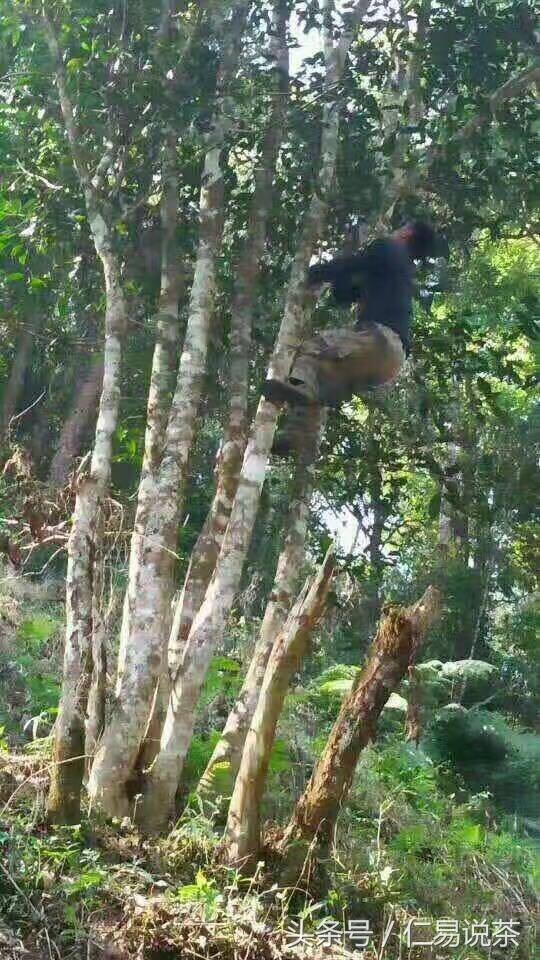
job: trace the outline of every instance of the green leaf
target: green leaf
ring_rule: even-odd
[[[94,869],[80,873],[75,879],[67,878],[64,883],[64,888],[68,897],[74,897],[80,894],[83,894],[90,890],[94,890],[102,887],[106,879],[106,874],[104,870],[98,869]]]
[[[352,691],[353,679],[345,678],[340,678],[338,679],[330,680],[320,685],[319,689],[320,693],[328,695],[343,697]]]

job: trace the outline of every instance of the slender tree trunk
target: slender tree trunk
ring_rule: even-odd
[[[490,591],[494,560],[494,546],[490,533],[488,541],[483,543],[482,558],[479,565],[480,579],[478,586],[478,591],[472,613],[474,618],[472,625],[469,648],[464,654],[464,659],[473,660],[477,651],[478,642],[480,638],[482,625],[490,598]],[[456,697],[456,702],[463,703],[469,678],[467,671],[464,676],[458,693]]]
[[[414,661],[429,628],[439,613],[441,599],[438,589],[429,587],[419,601],[407,608],[397,608],[383,615],[367,664],[355,682],[352,691],[344,701],[323,753],[302,796],[299,801],[281,843],[284,850],[296,839],[310,843],[316,838],[324,844],[330,841],[337,817],[350,789],[360,753],[375,736],[378,719],[390,695],[397,687]]]
[[[455,519],[456,509],[446,495],[444,484],[441,481],[440,491],[439,527],[438,532],[438,549],[442,560],[445,564],[458,549],[458,542],[456,538],[456,526]],[[458,443],[452,442],[447,445],[447,451],[444,463],[445,472],[451,473],[455,483],[459,465],[460,449]],[[455,418],[456,411],[452,411]]]
[[[121,607],[121,597],[119,588],[109,584],[108,599],[105,595],[104,564],[101,556],[95,566],[95,575],[93,589],[92,678],[88,697],[87,718],[85,727],[86,785],[94,757],[97,744],[105,726],[108,687],[107,680],[109,666],[115,659],[113,624],[116,620]]]
[[[17,337],[17,346],[6,385],[3,394],[0,429],[2,441],[9,441],[10,422],[15,413],[19,399],[23,391],[25,376],[28,366],[36,333],[41,323],[41,318],[36,317],[25,323],[20,333]]]
[[[75,459],[80,453],[83,436],[95,414],[96,404],[100,395],[103,378],[103,356],[93,358],[90,369],[82,385],[76,384],[76,395],[73,410],[62,427],[56,451],[50,465],[49,480],[53,486],[61,488],[66,484],[70,472],[73,467]]]
[[[393,74],[390,79],[387,93],[389,104],[383,111],[386,137],[393,135],[395,139],[395,145],[390,158],[388,174],[388,186],[384,193],[384,210],[379,219],[379,223],[386,226],[390,225],[396,205],[414,189],[418,176],[416,168],[412,163],[407,170],[403,162],[406,154],[412,131],[421,123],[425,112],[419,74],[419,65],[431,12],[431,0],[420,0],[417,12],[415,34],[404,2],[399,4],[399,16],[403,29],[408,35],[408,43],[405,47],[401,36],[398,43],[404,53],[396,54]],[[405,124],[405,107],[408,107],[407,120]]]
[[[318,452],[320,429],[318,423],[312,425],[313,446],[304,463],[300,463],[294,479],[293,499],[285,522],[285,539],[277,564],[275,579],[262,622],[258,640],[237,700],[230,713],[222,733],[199,784],[198,791],[202,799],[215,798],[217,789],[223,795],[224,777],[225,772],[232,788],[239,768],[246,737],[257,703],[266,668],[274,642],[284,625],[292,605],[305,560],[305,544],[309,512],[309,506],[313,485],[314,463]],[[318,411],[312,411],[315,418],[319,420]],[[219,771],[219,779],[216,783],[216,772]]]
[[[178,248],[176,235],[178,226],[178,201],[177,138],[174,130],[167,130],[165,134],[161,170],[162,191],[161,208],[161,278],[158,310],[153,319],[156,329],[156,335],[147,405],[147,419],[142,470],[142,476],[156,472],[162,460],[170,404],[172,400],[173,379],[176,369],[176,355],[179,339],[179,300],[183,276],[178,259]]]
[[[334,569],[334,554],[331,546],[315,578],[307,581],[274,645],[267,667],[254,715],[246,740],[230,806],[225,834],[225,851],[228,862],[248,867],[258,856],[260,845],[260,807],[276,728],[291,678],[298,669],[306,652],[314,630],[325,610],[326,600]]]
[[[199,242],[190,302],[188,321],[175,392],[167,424],[163,455],[158,470],[142,477],[139,493],[138,510],[132,539],[129,575],[122,624],[114,711],[100,742],[89,780],[89,794],[111,814],[125,815],[130,811],[126,787],[136,763],[155,695],[156,683],[163,672],[164,639],[168,624],[172,586],[172,561],[187,473],[187,464],[193,438],[205,371],[213,310],[216,262],[221,244],[223,216],[223,178],[221,155],[231,120],[225,91],[236,66],[247,3],[237,5],[225,42],[224,53],[219,75],[214,122],[201,180]]]
[[[92,591],[92,674],[88,696],[87,715],[85,726],[85,772],[87,777],[89,773],[99,738],[104,728],[106,703],[106,675],[107,669],[105,619],[103,607],[104,600],[103,593],[103,569],[104,563],[102,530],[99,530],[96,538],[101,548],[96,554],[94,561]]]
[[[370,576],[365,585],[365,598],[362,606],[366,616],[366,627],[369,635],[374,631],[379,620],[382,601],[381,595],[384,564],[383,551],[383,536],[387,519],[388,508],[383,498],[383,475],[380,467],[381,459],[380,443],[374,439],[369,445],[367,455],[369,462],[373,465],[367,487],[369,494],[372,521],[368,544],[366,550],[370,564]]]
[[[196,704],[212,655],[222,636],[238,588],[254,525],[277,421],[277,406],[261,398],[245,454],[238,488],[217,564],[203,602],[194,620],[174,682],[162,736],[160,751],[148,775],[144,803],[139,809],[142,823],[147,830],[164,826],[170,811],[193,730]],[[352,38],[352,33],[345,33],[337,44],[332,43],[332,23],[325,16],[326,102],[323,114],[320,166],[317,186],[310,201],[292,267],[282,323],[268,374],[277,379],[286,377],[291,367],[296,347],[306,326],[304,306],[305,278],[315,241],[322,231],[329,204],[329,196],[333,183],[338,144],[339,110],[334,96]],[[356,6],[356,15],[361,16],[370,3],[364,0]]]
[[[223,445],[219,451],[216,490],[211,507],[192,553],[184,587],[176,605],[168,650],[170,675],[174,676],[180,662],[183,649],[195,616],[202,602],[215,567],[236,493],[247,437],[248,393],[252,319],[262,258],[266,244],[267,224],[274,196],[273,184],[276,162],[283,135],[288,89],[287,11],[283,0],[276,0],[270,53],[274,62],[273,97],[259,162],[254,171],[255,186],[249,215],[246,239],[236,269],[236,278],[231,309],[230,358],[230,397],[229,418]]]
[[[192,553],[183,589],[175,606],[168,647],[169,675],[174,676],[179,665],[184,645],[211,578],[223,539],[237,487],[247,436],[247,417],[252,317],[262,256],[266,241],[266,226],[272,203],[275,165],[282,137],[288,90],[288,50],[286,38],[287,18],[286,8],[282,0],[277,0],[270,53],[274,61],[274,94],[265,136],[262,144],[260,161],[254,172],[255,187],[248,222],[247,235],[236,271],[236,282],[232,300],[230,346],[230,412],[224,442],[218,454],[216,491],[207,517]],[[163,677],[156,696],[146,736],[158,747],[169,694],[167,678]],[[145,751],[143,766],[149,765],[155,754],[155,749]]]
[[[172,398],[173,379],[176,369],[179,334],[179,300],[183,276],[178,259],[177,239],[178,211],[177,139],[173,130],[167,130],[165,136],[162,164],[162,190],[161,213],[162,244],[161,251],[161,283],[158,311],[154,318],[156,335],[147,405],[147,418],[144,452],[135,525],[135,529],[145,530],[148,521],[152,498],[141,495],[147,484],[155,484],[163,456],[167,425]],[[161,668],[157,677],[153,711],[142,740],[137,766],[143,766],[153,759],[169,694],[165,639],[168,624],[166,607],[162,638]],[[131,629],[130,609],[127,591],[122,629],[128,637]],[[169,565],[172,577],[174,542],[172,537],[163,562]]]
[[[466,475],[465,465],[469,460],[464,454],[462,429],[459,422],[457,409],[450,409],[447,414],[453,425],[454,436],[459,438],[459,442],[455,439],[448,443],[442,466],[446,477],[440,481],[440,507],[439,511],[438,548],[440,559],[440,574],[444,583],[460,569],[463,580],[461,589],[468,592],[469,601],[461,609],[461,616],[451,618],[449,642],[452,646],[453,659],[465,659],[470,649],[472,638],[476,631],[476,617],[478,610],[478,597],[481,592],[480,582],[476,582],[476,571],[469,567],[468,519],[465,506],[468,501],[467,491],[472,489],[472,478]]]
[[[120,388],[121,341],[126,326],[127,312],[116,262],[107,248],[99,248],[105,275],[107,305],[106,310],[103,384],[94,444],[89,473],[79,479],[72,529],[68,544],[68,561],[66,579],[66,632],[62,692],[59,713],[55,726],[55,740],[47,816],[54,822],[77,822],[80,818],[80,794],[85,764],[85,721],[93,666],[94,622],[93,617],[95,562],[98,551],[101,507],[108,488],[113,437],[117,422]]]
[[[55,738],[48,807],[48,817],[54,822],[78,822],[80,815],[80,792],[84,773],[85,721],[92,669],[93,619],[93,586],[95,558],[98,551],[101,507],[109,486],[113,437],[119,410],[121,345],[127,322],[127,309],[111,229],[103,214],[102,207],[80,146],[82,141],[67,86],[62,55],[52,25],[44,12],[42,20],[46,38],[53,61],[63,120],[75,167],[84,195],[89,224],[96,251],[103,266],[106,302],[103,381],[90,470],[79,478],[71,535],[68,542],[68,561],[66,579],[66,632],[62,691],[59,713],[55,726]]]

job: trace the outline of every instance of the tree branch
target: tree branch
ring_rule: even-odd
[[[68,91],[65,71],[61,51],[53,25],[46,12],[45,4],[42,10],[42,21],[47,42],[54,66],[54,71],[60,99],[60,105],[66,132],[72,155],[75,168],[83,189],[91,195],[94,202],[98,199],[92,181],[90,170],[81,148],[81,134],[76,121],[72,102]]]
[[[489,112],[479,113],[467,121],[450,139],[449,144],[467,139],[483,126],[493,120],[496,112],[504,103],[515,98],[528,87],[535,83],[540,83],[540,66],[537,64],[527,68],[515,77],[511,78],[494,91],[488,98]],[[438,153],[440,149],[436,148],[433,152]]]
[[[492,113],[494,113],[502,103],[517,96],[530,85],[540,83],[540,64],[536,63],[535,65],[522,71],[519,75],[507,81],[492,94],[489,101]]]

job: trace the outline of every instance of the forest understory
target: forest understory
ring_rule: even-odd
[[[540,44],[533,6],[512,0],[58,0],[5,0],[0,9],[0,960],[279,960],[532,959],[535,954],[540,837],[539,452],[538,386],[540,278],[538,172]]]

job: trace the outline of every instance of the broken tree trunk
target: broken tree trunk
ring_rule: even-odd
[[[275,732],[291,677],[298,669],[306,653],[314,630],[323,614],[335,564],[333,547],[330,547],[322,564],[314,578],[306,582],[281,632],[275,641],[267,667],[254,715],[246,739],[239,770],[232,796],[225,833],[225,855],[229,863],[247,867],[258,858],[260,846],[260,808]]]
[[[244,457],[238,488],[216,567],[202,604],[194,619],[173,684],[159,752],[148,774],[143,805],[139,808],[142,826],[149,830],[163,829],[169,816],[193,730],[196,705],[212,655],[224,633],[231,608],[237,593],[254,526],[277,422],[278,410],[273,403],[261,399]],[[336,93],[356,24],[368,8],[370,0],[360,0],[353,10],[349,29],[334,43],[331,17],[325,17],[325,94],[318,179],[305,216],[303,227],[293,261],[282,321],[269,369],[269,377],[283,380],[289,373],[297,346],[306,328],[307,320],[304,306],[306,273],[316,240],[322,231],[328,210],[337,157],[339,124],[339,104]]]
[[[425,639],[427,631],[438,615],[441,602],[440,592],[435,587],[428,587],[421,599],[410,607],[393,609],[384,613],[366,665],[356,680],[350,693],[344,701],[323,753],[302,796],[298,802],[281,844],[284,851],[296,840],[309,844],[315,840],[324,845],[330,842],[338,814],[346,798],[352,783],[360,752],[375,736],[378,719],[391,693],[396,689],[411,665]]]

